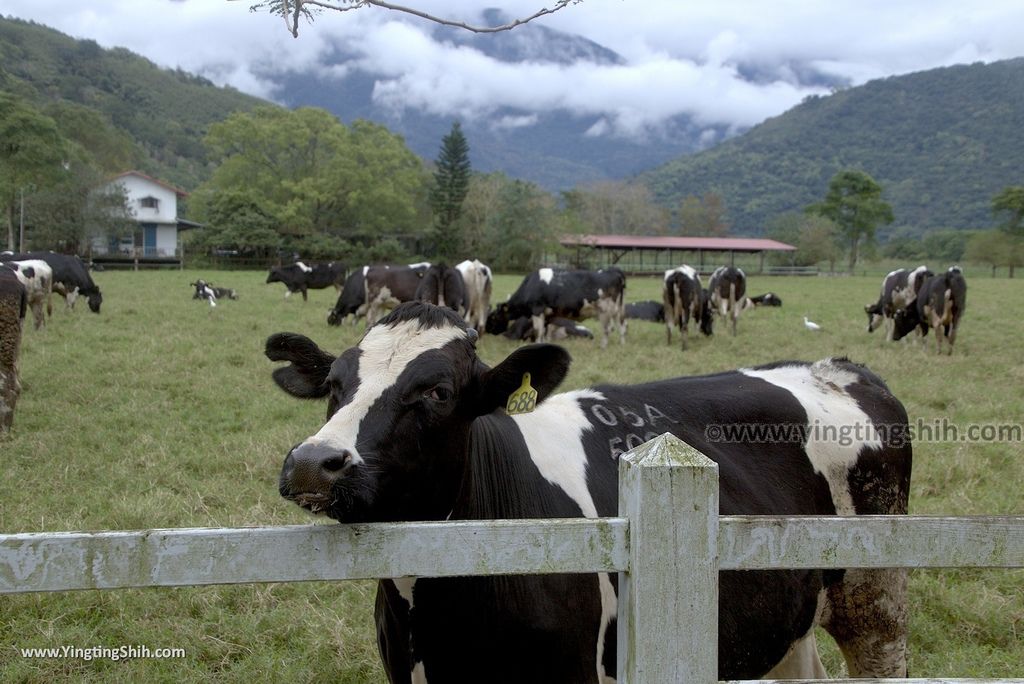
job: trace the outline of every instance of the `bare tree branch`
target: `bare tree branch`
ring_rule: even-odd
[[[288,31],[297,39],[300,16],[312,22],[315,13],[325,10],[344,12],[367,7],[375,7],[407,14],[442,25],[458,28],[476,33],[493,33],[510,30],[536,19],[559,11],[570,5],[578,4],[584,0],[556,0],[551,8],[544,7],[526,17],[515,19],[508,23],[494,26],[480,26],[436,16],[417,9],[380,0],[340,0],[343,4],[321,0],[266,0],[250,6],[250,11],[268,11],[273,14],[279,14],[284,18]]]

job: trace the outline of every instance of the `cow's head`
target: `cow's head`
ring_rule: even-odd
[[[266,282],[267,283],[280,282],[284,282],[282,275],[281,269],[277,267],[274,267],[270,269]]]
[[[879,328],[884,321],[884,318],[881,301],[871,304],[864,306],[868,319],[868,326],[867,331],[870,333]]]
[[[267,339],[266,354],[271,360],[291,362],[272,373],[279,387],[299,398],[327,398],[327,421],[318,432],[294,447],[286,457],[280,477],[279,493],[307,509],[344,522],[443,519],[451,512],[463,478],[472,420],[501,408],[529,372],[540,402],[561,382],[569,366],[569,353],[554,345],[523,346],[491,370],[475,356],[476,333],[453,311],[414,301],[402,305],[367,331],[359,345],[334,358],[301,334],[279,333]]]
[[[98,314],[103,300],[101,293],[98,288],[93,292],[88,295],[87,303],[91,311]]]
[[[920,325],[922,329],[922,333],[927,333],[927,326],[923,324],[915,304],[907,308],[897,310],[894,314],[893,319],[893,341],[900,340]]]
[[[486,319],[485,326],[485,331],[490,334],[499,335],[508,330],[511,321],[510,308],[508,302],[503,302],[492,308]]]
[[[713,333],[713,327],[714,309],[712,305],[710,294],[707,288],[702,288],[700,294],[700,306],[699,327],[702,333],[706,336],[711,336]]]

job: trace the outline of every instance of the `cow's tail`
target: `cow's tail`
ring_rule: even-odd
[[[732,332],[734,336],[736,333],[736,323],[739,312],[737,308],[736,297],[736,283],[734,281],[729,283],[729,293],[728,304],[730,315],[732,319]]]

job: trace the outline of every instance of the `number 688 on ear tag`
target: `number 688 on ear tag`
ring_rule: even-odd
[[[530,384],[530,373],[524,373],[521,386],[510,395],[507,402],[506,409],[507,414],[512,415],[528,413],[533,411],[537,402],[537,392]]]

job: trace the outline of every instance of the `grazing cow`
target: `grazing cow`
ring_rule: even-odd
[[[39,259],[31,259],[27,260],[3,262],[14,271],[16,275],[25,287],[28,305],[32,311],[34,320],[34,328],[37,330],[44,326],[47,315],[52,315],[52,306],[51,299],[52,295],[53,275],[51,267],[44,261]]]
[[[724,318],[728,317],[732,321],[731,334],[736,336],[736,328],[739,315],[745,306],[745,300],[746,276],[742,269],[730,266],[721,266],[714,271],[710,279],[708,288],[710,295],[711,307]]]
[[[459,269],[442,263],[429,266],[421,277],[413,298],[417,301],[425,302],[444,307],[450,308],[460,313],[465,313],[466,290],[462,275]]]
[[[778,307],[782,306],[782,299],[772,292],[766,292],[768,293],[748,298],[751,303],[755,306],[763,306]]]
[[[864,306],[868,317],[868,333],[872,332],[884,323],[886,327],[886,340],[892,340],[894,331],[893,321],[897,311],[912,308],[925,280],[934,275],[924,264],[911,271],[904,269],[898,269],[887,274],[883,280],[878,301],[874,304]]]
[[[693,268],[685,264],[677,268],[666,270],[663,279],[663,297],[667,338],[667,343],[671,344],[672,328],[676,327],[680,330],[681,348],[686,349],[689,320],[692,318],[705,334],[710,334],[710,328],[703,325],[705,316],[710,315],[699,276]]]
[[[488,317],[485,328],[488,333],[500,334],[506,330],[511,322],[523,316],[534,317],[533,327],[538,341],[543,341],[546,328],[545,317],[551,315],[577,320],[598,316],[602,327],[602,347],[606,347],[611,328],[618,327],[620,343],[624,344],[626,329],[624,313],[625,274],[619,269],[614,267],[595,271],[577,270],[573,271],[545,268],[539,269],[526,276],[518,288],[507,301],[494,308]]]
[[[921,286],[913,306],[898,310],[894,315],[893,330],[893,340],[899,340],[917,327],[922,336],[926,336],[929,328],[934,328],[937,342],[937,352],[941,354],[943,338],[948,341],[949,352],[951,356],[960,321],[966,306],[967,285],[960,267],[954,265],[941,275],[927,277]]]
[[[79,295],[87,297],[88,305],[91,311],[98,314],[103,300],[101,292],[92,279],[85,263],[76,255],[57,254],[51,251],[38,251],[34,252],[15,253],[2,257],[14,261],[33,260],[41,260],[47,263],[52,270],[52,291],[57,292],[65,299],[66,307],[73,309],[75,301]]]
[[[487,316],[489,311],[493,277],[490,267],[475,259],[472,261],[466,260],[456,265],[463,278],[466,300],[465,305],[466,311],[465,320],[472,327],[480,332],[484,330]]]
[[[643,301],[625,304],[624,315],[626,319],[633,319],[659,323],[665,322],[665,312],[663,303],[651,300]]]
[[[572,337],[577,337],[589,339],[594,339],[591,331],[583,325],[569,319],[558,317],[553,317],[546,320],[547,328],[544,337],[549,340],[562,340]],[[535,339],[537,336],[533,328],[533,318],[523,316],[515,320],[502,335],[510,340],[525,341]]]
[[[10,431],[13,420],[14,412],[21,390],[18,368],[18,364],[23,324],[27,308],[27,294],[24,286],[12,268],[0,264],[0,432]]]
[[[330,312],[327,320],[328,324],[334,326],[341,325],[348,315],[353,315],[352,323],[355,324],[358,318],[366,314],[367,306],[365,278],[370,266],[364,266],[351,273],[345,281],[341,292],[335,305]]]
[[[195,288],[193,299],[205,299],[209,301],[211,307],[216,307],[216,300],[225,298],[233,300],[238,300],[238,293],[233,288],[216,287],[201,279],[189,284]]]
[[[366,301],[367,309],[366,315],[367,327],[371,326],[388,310],[393,308],[404,302],[411,301],[415,298],[421,282],[431,265],[425,262],[402,266],[371,266],[365,276]]]
[[[285,299],[295,292],[301,292],[304,300],[308,302],[307,289],[322,289],[333,286],[340,291],[345,278],[346,270],[344,263],[336,262],[309,265],[297,260],[294,264],[270,268],[266,283],[282,282],[286,287]]]
[[[277,385],[296,398],[327,398],[326,424],[287,453],[280,476],[279,493],[304,508],[345,523],[617,516],[617,457],[623,452],[668,430],[720,464],[720,514],[825,515],[906,513],[911,461],[905,409],[873,372],[844,359],[780,363],[706,376],[552,393],[568,372],[570,357],[563,348],[547,344],[522,346],[492,369],[475,355],[476,333],[451,311],[415,302],[400,306],[365,334],[358,346],[335,357],[301,334],[279,333],[267,339],[265,354],[272,360],[290,362],[272,372]],[[379,647],[390,682],[603,682],[616,673],[616,576],[602,573],[518,576],[380,579],[375,610]],[[903,677],[906,671],[906,571],[898,570],[806,570],[721,572],[718,645],[720,678],[824,677],[812,632],[816,620],[837,639],[852,677]],[[538,397],[534,411],[510,416],[504,407],[529,372]],[[749,431],[767,426],[793,430],[789,438]],[[709,425],[738,430],[735,434],[708,430]]]

